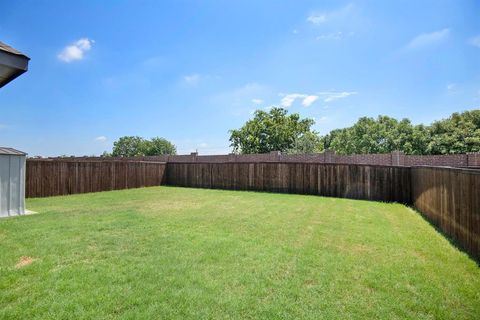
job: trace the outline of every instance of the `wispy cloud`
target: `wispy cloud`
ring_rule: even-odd
[[[337,31],[339,32],[334,32],[330,33],[322,34],[316,37],[316,40],[338,40],[354,36],[355,33],[353,32],[343,33],[345,32]]]
[[[470,38],[468,42],[469,44],[474,46],[480,48],[480,35]]]
[[[308,16],[306,20],[311,23],[315,25],[318,25],[326,22],[327,20],[327,15],[325,14],[312,14]]]
[[[444,29],[428,33],[422,33],[413,38],[407,45],[405,48],[409,50],[414,50],[439,44],[445,41],[449,37],[450,33],[450,28],[444,28]]]
[[[355,7],[353,3],[348,3],[348,4],[329,11],[315,11],[307,16],[306,21],[312,25],[319,26],[324,24],[328,24],[328,25],[332,24],[336,25],[339,24],[343,24],[349,20],[351,20],[352,16],[355,12]]]
[[[94,141],[100,142],[104,142],[107,141],[107,137],[105,136],[99,136],[95,138]]]
[[[85,53],[90,50],[94,42],[93,40],[86,38],[82,38],[67,46],[59,53],[57,57],[62,61],[68,63],[78,60],[82,60],[85,56]]]
[[[252,107],[256,108],[262,104],[254,104],[260,102],[261,99],[263,104],[265,100],[258,98],[262,96],[267,98],[272,96],[271,88],[268,86],[254,82],[250,82],[242,86],[214,94],[215,95],[210,96],[210,103],[213,105],[223,109],[226,105],[230,114],[237,116],[243,116],[249,113],[249,112]]]
[[[313,32],[323,31],[314,38],[318,41],[322,40],[325,41],[330,40],[330,41],[350,38],[351,37],[362,32],[370,27],[370,21],[362,15],[361,8],[352,3],[349,3],[343,6],[327,11],[315,11],[306,17],[306,21]]]
[[[202,84],[202,85],[207,82],[213,80],[220,80],[222,77],[218,75],[210,74],[191,73],[193,74],[186,75],[182,77],[183,83],[189,86],[193,87]]]
[[[357,94],[357,92],[353,91],[325,91],[323,92],[319,92],[318,95],[321,96],[322,96],[322,100],[325,102],[332,102],[332,101],[344,98]]]
[[[253,104],[257,105],[261,105],[264,101],[261,99],[256,98],[251,100]]]
[[[308,95],[303,94],[295,93],[291,94],[285,94],[281,100],[280,105],[285,108],[287,108],[291,106],[295,101],[297,99],[302,98],[302,99],[306,97]]]
[[[314,103],[314,102],[318,100],[319,97],[315,95],[309,95],[303,99],[302,104],[303,106],[308,107]]]
[[[292,93],[290,94],[281,94],[283,97],[280,102],[280,105],[285,108],[292,106],[294,102],[298,99],[302,100],[302,102],[301,102],[303,106],[308,107],[314,103],[319,97],[315,95],[304,94],[300,93]]]
[[[183,77],[183,79],[188,85],[195,86],[200,82],[200,78],[201,78],[200,74],[190,74],[192,75],[187,75]]]
[[[457,91],[457,84],[453,83],[450,83],[446,85],[446,89],[448,93],[456,93]]]
[[[321,118],[315,118],[315,120],[317,123],[320,122],[324,122],[328,120],[328,117],[324,116],[319,117]]]
[[[296,93],[284,94],[279,95],[283,97],[280,102],[280,106],[286,108],[290,107],[294,104],[296,100],[301,100],[301,104],[305,107],[309,107],[319,99],[326,103],[341,99],[357,94],[357,92],[353,91],[323,91],[313,94]]]

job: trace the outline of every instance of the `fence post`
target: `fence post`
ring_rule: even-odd
[[[197,162],[197,160],[198,152],[191,152],[190,157],[191,155],[191,161],[193,162]]]
[[[327,149],[324,153],[324,162],[327,163],[336,163],[336,152],[334,150]]]
[[[480,167],[480,152],[469,152],[471,153],[467,153],[467,166],[470,167]]]
[[[271,151],[270,154],[270,160],[278,162],[279,160],[280,162],[280,157],[281,153],[280,151]]]
[[[392,151],[391,154],[391,165],[394,166],[404,166],[405,164],[405,155],[402,151],[398,151]]]

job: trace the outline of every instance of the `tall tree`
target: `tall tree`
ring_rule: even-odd
[[[414,127],[408,119],[397,120],[387,116],[380,116],[376,119],[368,117],[362,117],[351,127],[331,131],[328,135],[324,137],[324,146],[328,149],[332,149],[341,154],[382,153],[386,153],[397,150],[403,151],[409,154],[421,154],[425,152],[426,146],[426,139],[427,133],[422,126]]]
[[[176,154],[176,146],[174,145],[169,141],[163,138],[159,137],[156,137],[146,141],[146,146],[145,155],[148,156],[161,155],[168,154],[172,155]]]
[[[323,151],[323,141],[321,137],[315,132],[308,132],[303,134],[295,139],[292,147],[287,150],[287,153],[292,154],[303,154],[318,153]]]
[[[176,147],[172,143],[167,140],[163,138],[157,137],[147,140],[141,137],[137,136],[124,136],[115,141],[112,153],[112,156],[121,156],[125,157],[142,156],[150,156],[168,154],[176,154]]]
[[[434,122],[430,128],[431,141],[428,144],[428,153],[433,154],[448,154],[474,152],[480,152],[480,110],[473,110],[460,113],[453,113],[449,118]]]
[[[141,137],[137,136],[123,136],[113,143],[112,156],[120,156],[127,157],[140,156],[144,155],[145,151],[145,139]]]
[[[314,120],[309,118],[301,119],[298,113],[287,115],[288,111],[286,109],[273,107],[269,112],[259,110],[255,111],[253,119],[248,120],[240,129],[230,131],[230,141],[233,148],[234,152],[246,154],[257,153],[267,153],[273,151],[280,151],[284,152],[292,147],[296,139],[305,134],[311,132],[310,127],[314,124]]]

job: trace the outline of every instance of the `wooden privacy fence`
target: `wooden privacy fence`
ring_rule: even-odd
[[[319,195],[345,198],[387,201],[395,201],[407,204],[411,203],[410,180],[410,168],[404,167],[353,165],[306,163],[273,163],[269,162],[261,163],[174,163],[168,162],[167,167],[167,184],[177,186],[242,190],[252,190],[276,192]]]
[[[424,214],[430,221],[446,234],[458,243],[468,252],[478,259],[480,259],[480,171],[466,169],[423,167],[411,167],[412,185],[412,198],[414,207]]]
[[[438,167],[402,167],[342,164],[275,162],[227,162],[223,163],[175,162],[131,161],[101,161],[27,160],[26,197],[40,197],[141,187],[165,184],[177,186],[239,190],[250,190],[317,195],[345,198],[398,202],[414,206],[428,219],[473,256],[480,260],[480,171],[465,169]]]
[[[163,180],[165,169],[165,163],[157,162],[131,161],[83,161],[43,160],[28,160],[26,168],[26,197],[43,197],[82,193],[103,191],[161,185]]]
[[[480,171],[465,169],[434,167],[397,167],[339,164],[292,163],[176,163],[168,162],[166,184],[179,186],[241,190],[251,190],[319,195],[346,198],[398,202],[414,206],[429,220],[455,241],[475,258],[480,259]]]

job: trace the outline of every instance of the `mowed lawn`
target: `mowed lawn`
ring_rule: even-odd
[[[246,319],[480,319],[480,269],[477,264],[453,246],[417,213],[402,205],[298,195],[160,187],[28,200],[28,208],[40,213],[28,216],[0,219],[0,319]]]

